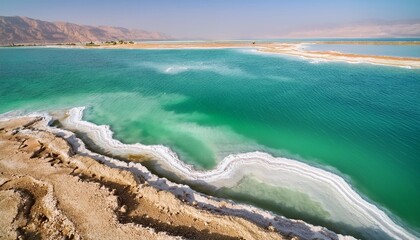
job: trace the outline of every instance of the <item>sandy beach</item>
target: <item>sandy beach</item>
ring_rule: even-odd
[[[200,239],[305,239],[309,238],[328,239],[346,238],[321,227],[317,227],[298,221],[288,219],[219,199],[211,198],[193,191],[184,185],[178,185],[153,175],[145,168],[141,171],[132,172],[128,169],[114,168],[100,162],[106,157],[80,150],[84,148],[83,143],[71,133],[57,128],[50,127],[47,123],[50,119],[42,116],[30,116],[0,121],[0,207],[2,218],[0,222],[0,238],[5,239],[30,238],[103,239],[171,239],[175,238]]]
[[[256,49],[257,51],[271,53],[282,54],[292,56],[296,56],[314,60],[335,61],[340,61],[352,63],[369,63],[373,64],[391,66],[411,68],[420,68],[420,59],[418,58],[399,57],[351,54],[329,51],[330,52],[312,51],[305,50],[300,47],[305,43],[257,43],[243,41],[231,42],[226,42],[148,42],[129,44],[118,44],[114,45],[106,44],[99,44],[98,46],[86,47],[87,48],[125,49],[190,49],[205,48],[209,49],[220,48],[245,48]],[[336,44],[366,44],[373,45],[382,44],[382,42],[353,42],[333,42]],[[419,42],[388,42],[387,45],[416,45],[420,44]],[[330,44],[330,42],[319,42],[315,44]]]

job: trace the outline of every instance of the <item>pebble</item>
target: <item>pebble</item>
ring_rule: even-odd
[[[126,213],[127,209],[127,207],[128,206],[124,205],[120,208],[120,212],[125,213]]]

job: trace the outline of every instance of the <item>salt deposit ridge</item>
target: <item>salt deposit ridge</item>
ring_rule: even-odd
[[[312,225],[300,220],[289,219],[255,207],[250,205],[238,204],[228,200],[213,197],[194,191],[189,186],[171,182],[152,173],[142,165],[138,163],[128,162],[122,161],[93,152],[87,149],[84,142],[77,137],[73,132],[59,128],[49,126],[56,119],[47,113],[38,113],[38,112],[27,114],[23,112],[15,111],[4,114],[0,114],[0,122],[7,121],[12,121],[21,117],[27,117],[35,119],[31,123],[39,122],[39,128],[42,124],[42,131],[48,131],[61,138],[71,145],[71,155],[77,154],[91,158],[110,167],[132,172],[138,177],[157,190],[170,192],[187,204],[192,205],[216,214],[241,217],[255,223],[260,226],[269,230],[279,232],[281,236],[296,236],[302,239],[345,240],[355,239],[352,237],[334,233],[324,227]],[[62,156],[67,156],[69,153],[67,148],[59,148],[53,146],[54,150]],[[25,127],[18,127],[13,131],[31,134],[32,129],[25,129]]]
[[[398,239],[415,239],[415,236],[394,222],[385,212],[362,197],[340,176],[322,169],[294,160],[278,157],[274,157],[266,153],[254,152],[230,155],[223,159],[214,169],[207,171],[196,170],[193,166],[186,164],[180,160],[176,154],[168,148],[160,145],[124,144],[117,140],[113,139],[113,133],[107,125],[100,126],[82,120],[84,107],[80,107],[68,110],[68,117],[62,121],[64,128],[74,131],[83,132],[92,141],[113,156],[125,158],[129,156],[146,156],[157,161],[158,168],[165,172],[170,172],[185,182],[204,182],[213,188],[232,187],[244,177],[251,175],[265,183],[275,186],[286,188],[306,194],[314,201],[320,203],[324,210],[328,212],[330,221],[343,223],[353,227],[366,229],[365,237],[377,239],[387,237]]]

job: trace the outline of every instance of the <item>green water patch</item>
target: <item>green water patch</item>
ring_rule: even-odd
[[[241,136],[237,134],[229,128],[222,126],[209,125],[199,123],[211,116],[209,116],[198,111],[183,113],[167,109],[167,106],[180,102],[189,100],[181,95],[165,94],[149,96],[139,93],[116,93],[109,94],[105,97],[96,99],[96,107],[88,108],[85,113],[85,119],[100,124],[110,124],[111,128],[115,133],[115,137],[125,143],[162,144],[168,146],[177,152],[181,159],[186,162],[194,165],[198,168],[202,168],[209,169],[215,166],[217,162],[227,155],[242,149],[242,151],[250,150],[254,149],[255,144]],[[127,105],[125,102],[118,100],[122,98],[129,99],[132,105]],[[119,115],[108,114],[118,108]],[[137,105],[136,112],[132,108],[133,105]],[[226,142],[228,145],[224,146]]]

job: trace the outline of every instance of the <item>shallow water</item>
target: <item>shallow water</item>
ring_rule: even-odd
[[[126,143],[163,144],[177,152],[182,160],[202,169],[211,169],[222,159],[231,153],[242,153],[257,150],[310,163],[343,175],[357,190],[377,204],[386,208],[396,217],[413,228],[420,228],[420,209],[416,206],[420,199],[420,161],[420,71],[364,64],[330,63],[315,64],[296,58],[259,54],[245,50],[102,50],[32,48],[28,49],[0,49],[0,111],[49,109],[82,106],[87,106],[85,119],[98,124],[108,124],[115,133],[114,137]],[[290,217],[299,218],[316,223],[324,223],[326,219],[317,219],[313,217],[326,211],[318,208],[319,204],[298,193],[285,189],[267,190],[265,195],[256,191],[258,197],[247,195],[247,186],[258,186],[258,180],[246,177],[231,191],[224,189],[214,193],[254,204]],[[303,204],[299,206],[290,206],[290,198],[298,197]],[[334,228],[334,221],[327,221],[328,227],[339,231],[339,223]],[[271,189],[272,185],[261,188]]]

